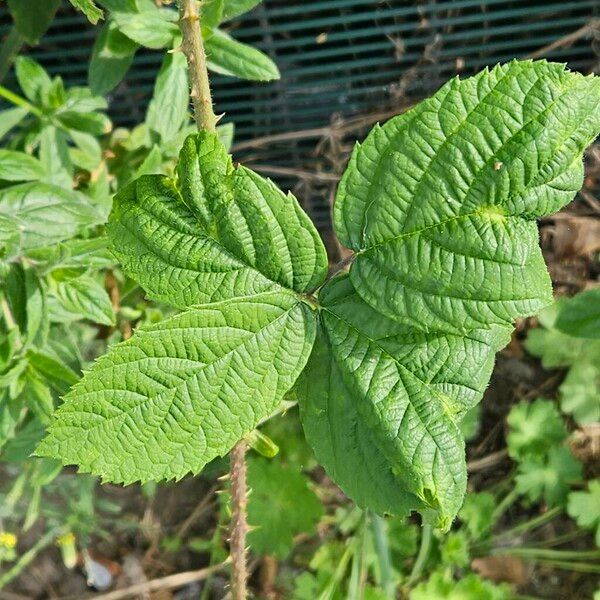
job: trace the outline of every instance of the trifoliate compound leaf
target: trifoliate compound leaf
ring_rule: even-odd
[[[338,191],[334,212],[335,228],[342,243],[357,253],[349,274],[358,293],[376,309],[394,319],[428,330],[465,331],[495,323],[504,323],[535,312],[552,301],[552,289],[539,247],[535,219],[559,209],[573,198],[583,181],[582,153],[600,131],[600,78],[569,72],[563,65],[544,62],[514,61],[464,80],[452,79],[433,96],[410,111],[374,128],[362,145],[356,147]]]
[[[600,548],[600,478],[589,482],[587,491],[569,493],[567,511],[570,516],[575,519],[580,527],[591,530],[595,532],[596,545]]]
[[[37,450],[38,455],[58,458],[65,464],[78,464],[83,472],[92,472],[109,481],[126,483],[184,477],[189,472],[198,473],[207,462],[226,453],[275,409],[306,363],[314,339],[315,327],[313,312],[291,292],[275,292],[198,307],[136,332],[131,339],[112,348],[66,396],[46,437]]]
[[[480,400],[491,373],[495,352],[509,341],[509,328],[503,327],[475,330],[464,336],[440,332],[425,332],[386,318],[369,307],[354,290],[348,276],[331,280],[320,293],[322,329],[308,366],[297,387],[305,432],[319,460],[347,494],[360,505],[382,513],[399,514],[413,508],[427,508],[434,511],[436,523],[444,528],[450,524],[461,505],[466,483],[464,444],[458,425],[463,414]]]
[[[556,321],[556,328],[566,334],[580,338],[591,338],[596,339],[600,338],[600,287],[582,292],[571,298],[563,302]]]
[[[511,457],[517,459],[522,459],[533,455],[544,456],[549,449],[562,443],[568,437],[568,432],[558,411],[551,400],[538,399],[531,403],[524,402],[512,407],[507,419],[510,430],[507,436],[508,451]]]
[[[561,410],[566,413],[572,415],[576,422],[581,425],[600,423],[600,361],[587,356],[584,351],[582,360],[573,364],[559,389]]]
[[[151,296],[179,308],[272,290],[288,288],[298,292],[309,292],[323,281],[327,268],[326,252],[316,230],[293,196],[283,194],[272,182],[241,166],[234,168],[224,147],[216,134],[204,133],[187,138],[180,156],[178,183],[164,176],[145,176],[123,189],[115,198],[109,225],[114,251],[128,274],[139,282]]]
[[[249,534],[248,539],[253,551],[258,554],[272,555],[284,560],[294,547],[294,536],[301,533],[312,535],[324,511],[321,502],[309,486],[307,478],[296,468],[283,466],[279,461],[253,458],[248,463],[248,482],[251,492],[248,503],[248,523],[253,528]]]
[[[561,446],[551,448],[546,457],[531,456],[524,459],[519,465],[515,486],[516,491],[528,497],[532,502],[543,501],[549,506],[565,506],[570,485],[581,481],[582,473],[582,465],[571,453],[568,448]]]

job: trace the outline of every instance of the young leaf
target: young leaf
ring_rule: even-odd
[[[549,450],[547,457],[534,456],[525,458],[519,465],[515,486],[516,491],[526,496],[534,503],[543,499],[548,506],[565,506],[570,484],[581,481],[582,475],[582,465],[571,453],[568,448],[561,446],[555,446]]]
[[[28,109],[17,107],[10,109],[0,111],[0,138],[4,137],[7,133],[17,125],[29,114]]]
[[[600,549],[600,478],[589,482],[587,491],[570,493],[568,499],[567,511],[570,516],[576,520],[579,526],[588,529],[595,530],[595,536],[596,544]]]
[[[96,6],[93,0],[69,0],[72,5],[77,9],[83,12],[91,23],[95,25],[98,21],[98,20],[103,18],[103,11]]]
[[[16,28],[29,44],[36,44],[49,27],[60,4],[60,0],[8,0],[8,7],[15,23]]]
[[[130,39],[120,32],[114,21],[110,20],[102,27],[94,45],[88,71],[88,81],[93,94],[104,95],[111,91],[124,77],[132,63],[135,53],[139,46]]]
[[[0,191],[0,217],[9,225],[13,226],[18,233],[18,243],[21,249],[25,250],[47,246],[71,238],[84,228],[99,223],[99,215],[83,194],[44,183],[31,182],[9,187]]]
[[[535,219],[557,210],[572,199],[583,181],[582,152],[600,131],[600,78],[569,72],[563,65],[544,62],[514,61],[464,80],[452,79],[430,98],[408,112],[374,128],[363,144],[356,147],[339,187],[334,210],[334,226],[343,244],[358,253],[349,273],[357,292],[372,306],[389,317],[421,328],[463,332],[479,327],[510,322],[520,316],[531,315],[552,300],[552,290],[539,246]]]
[[[48,313],[45,288],[33,269],[24,267],[17,263],[12,263],[4,280],[4,290],[7,301],[20,332],[22,342],[26,345],[43,345],[48,335]]]
[[[38,159],[23,152],[11,151],[13,150],[0,149],[0,180],[11,181],[30,181],[42,178],[46,173],[45,169]]]
[[[582,292],[562,303],[556,322],[556,328],[563,333],[580,338],[600,338],[600,287]]]
[[[156,80],[153,96],[148,108],[146,123],[150,129],[160,135],[161,141],[168,141],[179,131],[188,120],[188,107],[189,103],[188,90],[187,64],[185,56],[181,51],[173,53],[166,53]]]
[[[512,407],[507,419],[510,431],[507,437],[508,450],[511,457],[517,459],[524,459],[530,456],[544,456],[553,447],[562,443],[568,436],[568,432],[559,413],[551,401],[543,399],[538,399],[531,403],[523,402]]]
[[[40,137],[39,158],[47,174],[44,180],[70,190],[72,187],[72,180],[74,171],[70,156],[66,133],[62,130],[52,125],[47,125],[42,130]]]
[[[513,596],[509,586],[505,584],[495,585],[474,574],[470,574],[455,582],[440,572],[434,572],[426,582],[421,583],[410,592],[409,600],[510,600]]]
[[[304,366],[311,348],[315,329],[313,313],[290,292],[281,291],[200,306],[152,326],[137,331],[131,339],[112,348],[70,392],[58,410],[48,436],[38,448],[37,455],[60,458],[64,464],[79,464],[81,471],[90,471],[110,481],[126,483],[182,477],[189,472],[198,473],[207,462],[228,452],[238,440],[251,431],[275,409]]]
[[[484,492],[478,493],[470,493],[465,497],[465,501],[459,513],[459,517],[472,540],[480,540],[486,537],[491,530],[494,524],[494,510],[498,504],[492,493]]]
[[[57,299],[62,308],[72,320],[84,318],[94,322],[110,326],[115,324],[115,316],[111,302],[105,289],[91,277],[85,275],[80,277],[62,282],[58,282],[53,292],[53,296]]]
[[[600,363],[589,355],[584,355],[581,361],[575,362],[569,371],[559,389],[561,410],[567,414],[571,414],[577,423],[581,425],[600,423]]]
[[[102,113],[98,112],[84,112],[70,110],[57,113],[57,120],[67,128],[76,130],[96,136],[104,135],[110,132],[112,125],[108,117]]]
[[[261,0],[224,0],[224,4],[222,18],[223,21],[229,20],[233,18],[249,11],[261,2]]]
[[[218,73],[238,77],[243,79],[259,81],[269,81],[280,78],[280,74],[276,65],[267,55],[255,48],[237,41],[221,30],[215,29],[211,30],[204,30],[203,34],[205,38],[204,43],[207,55],[208,67]]]
[[[176,23],[178,17],[175,11],[168,9],[158,9],[152,6],[152,9],[135,12],[122,12],[118,11],[112,12],[111,16],[119,30],[131,40],[142,46],[153,49],[159,49],[171,45],[174,37],[180,33]]]
[[[115,253],[127,273],[139,282],[151,296],[179,308],[285,288],[309,293],[325,279],[328,261],[323,245],[313,225],[292,196],[283,194],[272,182],[241,166],[235,168],[216,134],[203,133],[187,139],[180,155],[178,184],[164,176],[144,176],[126,187],[115,197],[109,227]]]
[[[322,330],[309,364],[297,387],[305,433],[319,460],[330,474],[357,503],[380,512],[398,514],[410,508],[430,508],[438,526],[447,528],[460,507],[465,489],[464,443],[458,425],[463,414],[480,400],[491,373],[495,352],[508,342],[510,330],[504,327],[476,330],[465,336],[436,332],[425,333],[387,318],[371,309],[355,292],[348,276],[333,279],[319,294]]]
[[[27,98],[35,104],[41,104],[45,96],[52,85],[52,81],[46,71],[35,61],[28,57],[20,56],[15,59],[15,73],[20,87]]]
[[[209,0],[201,4],[201,19],[204,26],[211,28],[218,26],[223,21],[223,13],[225,0]]]
[[[251,493],[248,503],[248,523],[252,528],[247,539],[256,554],[273,555],[282,560],[286,558],[294,547],[294,536],[301,533],[312,534],[323,513],[323,506],[309,486],[306,477],[296,469],[283,466],[278,461],[253,458],[248,463],[248,483]]]

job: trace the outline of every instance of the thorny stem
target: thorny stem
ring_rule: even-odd
[[[183,36],[182,49],[187,58],[192,101],[194,108],[194,117],[199,131],[216,132],[217,118],[213,109],[206,59],[200,25],[200,3],[196,0],[180,0],[180,28]],[[231,591],[233,600],[247,600],[246,536],[248,527],[246,520],[247,493],[245,456],[247,445],[243,439],[235,445],[230,455],[231,498],[232,510],[230,541],[230,552],[232,563]]]
[[[217,118],[214,113],[209,82],[206,57],[200,25],[199,2],[195,0],[180,0],[180,27],[183,37],[182,49],[187,58],[191,91],[190,95],[194,106],[194,117],[199,131],[215,132],[216,128]]]
[[[230,468],[232,512],[230,538],[230,551],[232,562],[232,568],[231,591],[233,600],[245,600],[247,596],[246,585],[247,577],[246,554],[246,536],[248,528],[246,519],[247,492],[245,455],[247,447],[246,442],[242,440],[236,444],[230,455]]]

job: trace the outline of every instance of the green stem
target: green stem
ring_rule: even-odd
[[[492,522],[496,523],[499,519],[510,506],[516,501],[520,494],[514,489],[510,491],[498,505],[492,514]]]
[[[13,25],[0,50],[0,81],[2,81],[6,75],[16,56],[24,44],[25,40],[16,27]]]
[[[426,524],[422,526],[422,531],[420,547],[416,560],[407,582],[409,586],[419,579],[422,573],[428,558],[432,539],[432,525]]]
[[[215,132],[217,119],[213,109],[206,58],[200,24],[199,6],[197,0],[180,0],[180,27],[183,37],[182,49],[187,59],[191,90],[190,94],[194,107],[194,116],[199,131]]]
[[[517,534],[521,534],[532,530],[553,519],[561,513],[562,509],[557,507],[549,510],[543,514],[502,532],[493,538],[493,541],[498,540],[502,540],[513,536]]]
[[[548,560],[542,559],[535,561],[536,563],[557,569],[566,570],[577,572],[590,573],[600,573],[600,564],[587,563],[563,561]]]
[[[355,542],[357,547],[353,557],[347,596],[349,600],[363,600],[364,596],[364,587],[366,579],[366,575],[367,525],[369,517],[368,513],[364,511],[361,521],[359,534],[355,538]]]
[[[575,561],[600,558],[600,550],[585,551],[577,550],[560,550],[540,548],[530,547],[516,547],[514,548],[501,548],[493,550],[490,554],[501,555],[510,555],[533,559],[568,560],[575,560]]]
[[[375,514],[371,514],[371,527],[374,538],[375,549],[379,564],[381,576],[381,585],[388,597],[394,598],[396,593],[396,584],[392,566],[389,544],[388,533],[388,524],[383,518]]]
[[[27,110],[33,114],[39,117],[43,117],[43,113],[36,107],[19,95],[14,93],[3,86],[0,85],[0,96],[17,106],[21,107]]]
[[[343,579],[349,562],[351,558],[356,550],[356,545],[354,541],[348,545],[337,566],[335,571],[330,580],[330,581],[325,589],[318,598],[318,600],[331,600],[333,597],[337,588]]]
[[[13,566],[13,567],[0,576],[0,590],[9,583],[21,573],[34,559],[44,548],[48,546],[59,533],[59,529],[52,529],[39,539],[35,545],[23,554]]]

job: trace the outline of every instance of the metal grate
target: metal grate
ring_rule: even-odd
[[[352,137],[360,136],[373,121],[428,95],[454,74],[469,75],[490,64],[533,55],[568,63],[571,68],[588,72],[598,68],[598,35],[591,22],[600,12],[599,0],[432,0],[424,1],[386,0],[267,0],[253,11],[230,24],[236,39],[259,46],[277,62],[283,75],[280,81],[268,84],[254,84],[220,76],[213,77],[213,91],[217,110],[236,123],[237,157],[275,177],[283,187],[294,188],[322,230],[329,228],[329,202],[334,182]],[[41,44],[29,52],[53,74],[60,74],[69,85],[85,84],[87,67],[96,30],[65,5]],[[162,56],[160,52],[139,51],[127,78],[110,97],[111,116],[117,125],[132,125],[142,121]],[[11,23],[5,8],[0,8],[0,35],[5,35]],[[258,146],[249,141],[267,136],[268,143]],[[368,115],[363,119],[351,120],[358,115]]]

